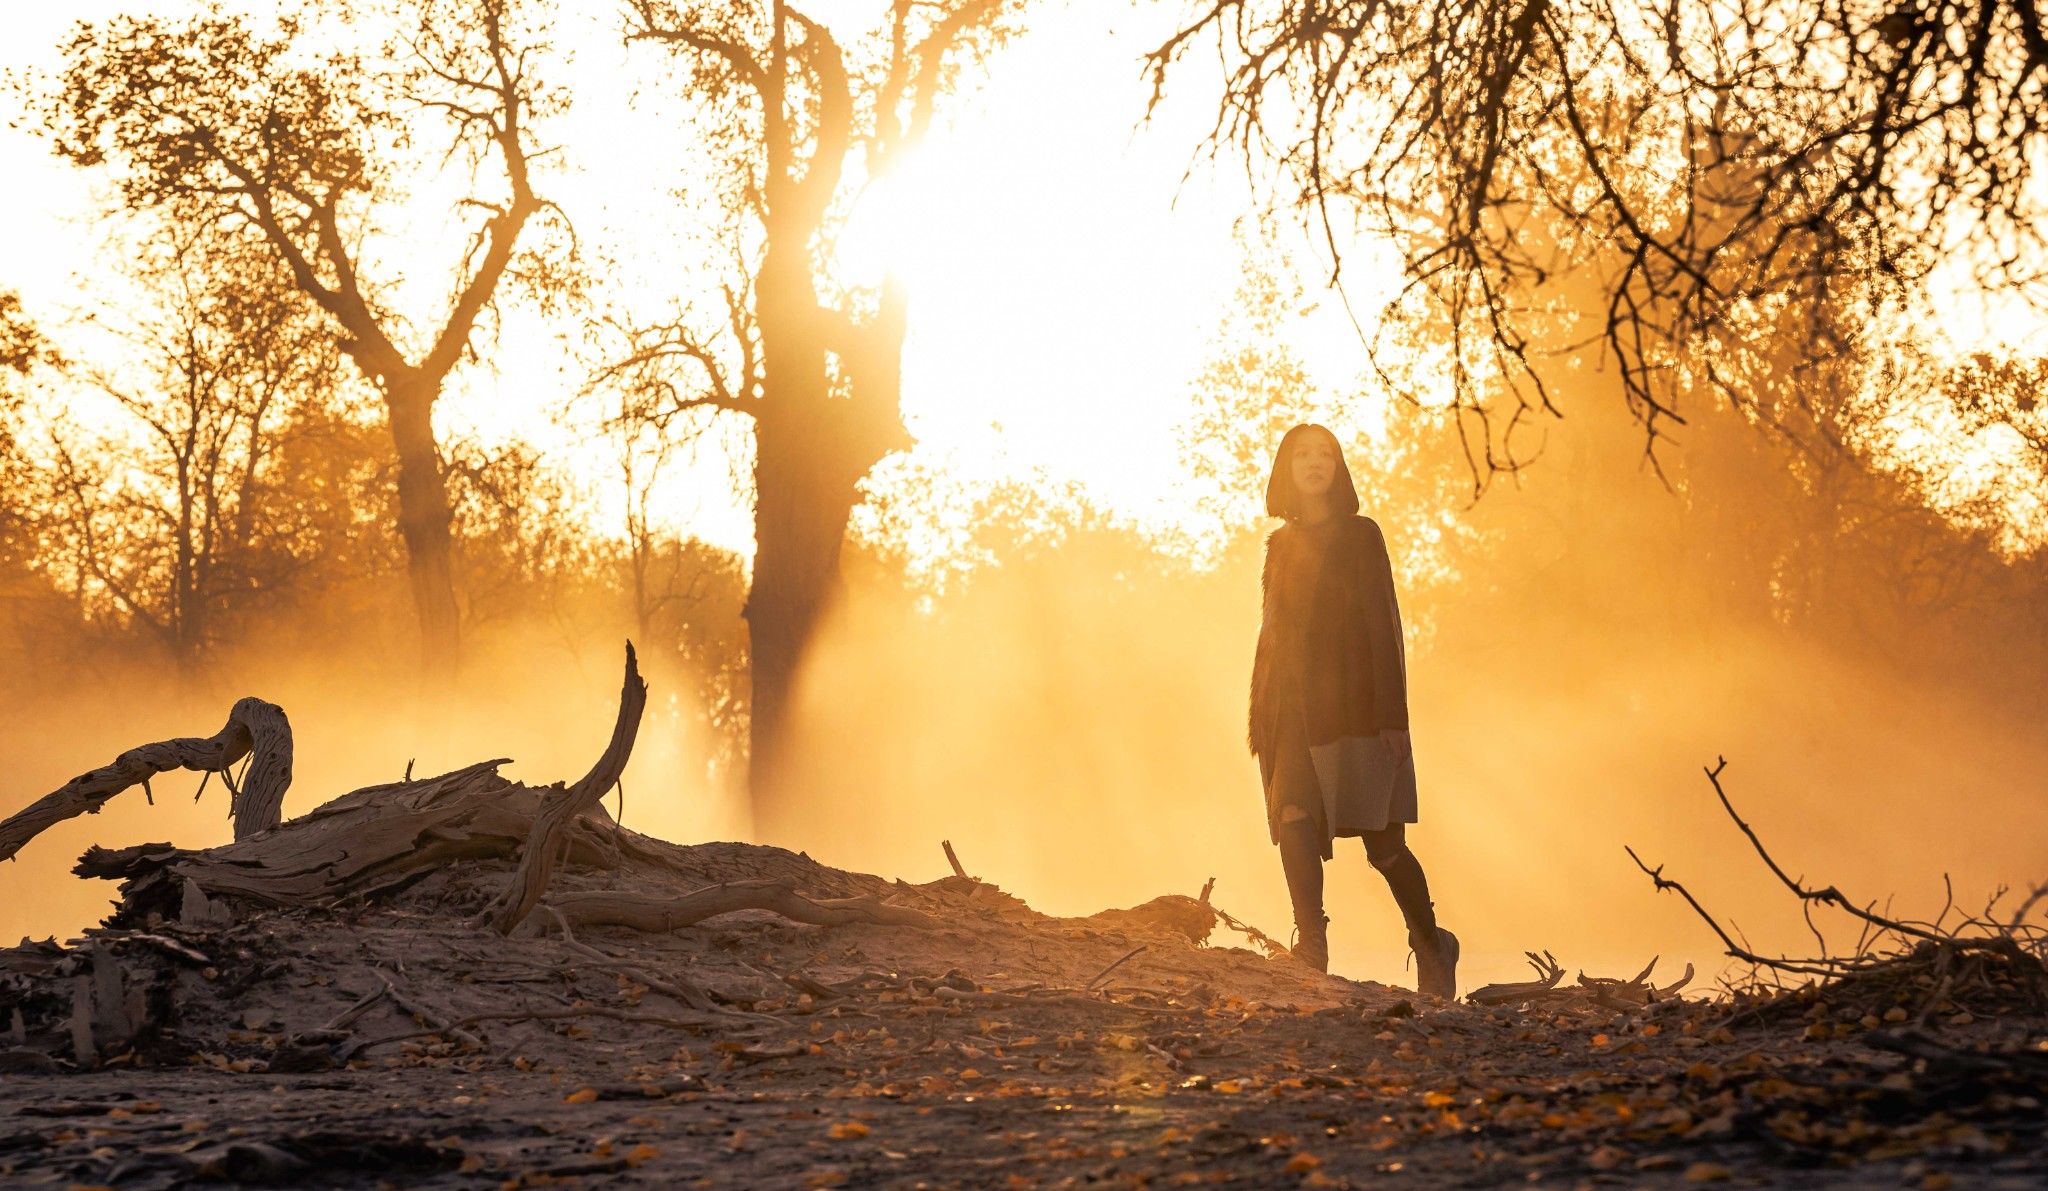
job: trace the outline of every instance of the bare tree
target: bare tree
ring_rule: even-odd
[[[235,236],[172,226],[133,251],[135,279],[153,307],[121,331],[141,357],[132,374],[108,369],[78,370],[124,414],[109,432],[84,442],[60,433],[54,444],[52,481],[57,498],[45,544],[129,620],[157,639],[188,674],[223,632],[226,615],[270,597],[287,581],[295,561],[288,546],[273,540],[273,520],[291,497],[277,491],[275,458],[286,427],[303,407],[326,405],[337,395],[340,354],[315,310],[263,246]]]
[[[1226,82],[1209,143],[1280,167],[1275,199],[1307,211],[1339,267],[1354,235],[1392,243],[1407,277],[1395,307],[1430,318],[1450,341],[1449,370],[1478,475],[1520,465],[1512,431],[1532,413],[1557,413],[1562,371],[1545,369],[1544,357],[1598,344],[1617,366],[1622,392],[1655,446],[1689,392],[1706,389],[1739,404],[1769,404],[1772,385],[1790,386],[1783,360],[1842,352],[1845,308],[1873,316],[1965,244],[1979,284],[2008,289],[2038,280],[2043,210],[2028,194],[2048,139],[2048,34],[2034,0],[1980,0],[1901,6],[1855,0],[1742,0],[1704,7],[1671,0],[1454,0],[1192,0],[1175,32],[1148,57],[1156,101],[1175,72],[1196,69],[1196,47],[1214,44]]]
[[[224,221],[260,237],[329,322],[330,333],[383,397],[397,462],[397,510],[429,670],[445,673],[456,664],[459,634],[448,495],[433,426],[434,406],[455,367],[473,350],[478,326],[508,278],[548,287],[563,285],[561,247],[522,257],[521,234],[552,206],[533,189],[534,124],[559,105],[533,75],[544,45],[514,0],[428,0],[391,11],[398,36],[380,55],[316,54],[316,28],[294,17],[265,32],[215,6],[196,19],[120,18],[99,26],[83,25],[65,48],[66,68],[46,122],[59,152],[77,164],[111,166],[125,201],[136,209],[169,210],[194,223]],[[451,293],[439,315],[416,324],[390,305],[402,265],[375,279],[364,241],[394,218],[409,167],[433,154],[418,140],[443,135],[441,162],[467,168],[472,184],[457,206],[481,217],[456,257]],[[360,15],[337,1],[342,17]]]
[[[31,510],[23,506],[22,496],[31,487],[27,481],[29,465],[22,452],[20,416],[28,380],[40,370],[59,362],[52,346],[23,309],[18,294],[0,290],[0,577],[11,578],[22,570],[33,553]]]
[[[756,552],[747,607],[752,677],[749,781],[757,819],[771,830],[782,809],[778,770],[798,670],[838,582],[841,547],[862,478],[885,456],[910,444],[900,415],[900,357],[905,333],[906,295],[893,279],[867,292],[836,292],[822,266],[837,224],[858,184],[882,175],[925,132],[959,68],[997,40],[1021,0],[893,0],[877,6],[880,28],[852,41],[782,0],[733,4],[664,0],[630,0],[629,38],[667,47],[686,68],[694,97],[730,170],[720,220],[738,268],[725,285],[723,311],[707,325],[687,316],[645,331],[611,377],[650,371],[678,409],[708,409],[752,418]]]

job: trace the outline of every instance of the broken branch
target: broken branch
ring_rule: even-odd
[[[106,765],[76,777],[0,824],[0,860],[10,859],[32,839],[53,825],[84,814],[95,814],[113,797],[162,773],[180,769],[226,775],[229,765],[251,755],[251,767],[233,800],[234,834],[238,840],[278,824],[283,797],[291,781],[292,736],[283,709],[250,696],[236,701],[222,730],[207,738],[175,738],[130,748]]]
[[[491,927],[500,934],[509,934],[540,901],[552,876],[568,824],[598,805],[604,795],[617,782],[630,757],[646,702],[647,688],[638,671],[635,649],[628,641],[619,710],[609,744],[587,775],[573,786],[549,795],[536,818],[517,872],[490,917]]]

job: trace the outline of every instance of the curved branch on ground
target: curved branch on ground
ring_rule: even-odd
[[[245,756],[252,759],[231,805],[237,840],[278,825],[283,797],[291,782],[292,734],[285,712],[276,705],[249,696],[235,702],[224,728],[208,738],[178,738],[145,744],[122,752],[111,763],[81,775],[0,823],[0,860],[12,859],[19,850],[48,827],[83,814],[96,814],[109,800],[138,784],[148,788],[151,778],[176,770],[221,774]]]

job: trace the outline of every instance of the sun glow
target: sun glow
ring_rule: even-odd
[[[1017,113],[994,96],[975,127],[946,129],[863,195],[840,244],[840,265],[850,277],[899,276],[912,302],[904,371],[904,415],[922,450],[936,450],[992,481],[1036,466],[1085,485],[1107,504],[1133,511],[1172,477],[1171,428],[1191,376],[1237,279],[1228,219],[1197,204],[1175,210],[1170,173],[1163,180],[1120,135],[1080,132],[1081,123],[1046,113]],[[1034,65],[1027,51],[1005,64],[1023,75]],[[995,86],[1024,85],[1007,72]],[[989,135],[988,122],[1005,124],[1003,135]]]

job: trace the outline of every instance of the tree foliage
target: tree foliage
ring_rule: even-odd
[[[434,405],[456,365],[476,350],[475,336],[504,283],[524,279],[548,291],[566,285],[559,237],[521,259],[522,234],[536,217],[557,211],[534,190],[535,127],[563,105],[535,74],[546,47],[544,32],[514,0],[434,0],[381,12],[394,38],[371,51],[313,49],[340,26],[320,23],[318,9],[262,27],[213,4],[191,20],[125,16],[97,26],[83,24],[64,48],[65,71],[44,115],[56,151],[80,165],[107,167],[126,205],[197,227],[217,223],[268,247],[303,294],[326,315],[335,341],[382,393],[399,463],[397,507],[426,654],[436,670],[453,666],[458,628],[450,535],[451,512],[432,424]],[[453,260],[449,293],[438,311],[421,320],[398,308],[404,264],[379,260],[370,247],[398,221],[414,182],[452,164],[471,182],[457,206],[479,217]],[[337,3],[330,14],[375,28],[358,6]]]
[[[321,498],[279,468],[285,443],[343,401],[339,353],[314,310],[259,244],[207,229],[161,224],[151,239],[118,245],[146,307],[133,316],[110,319],[137,359],[133,367],[76,367],[119,413],[110,426],[58,431],[43,526],[44,551],[62,559],[86,604],[141,626],[189,672],[232,625],[256,606],[275,603],[324,550],[339,546],[329,535],[298,532],[309,521],[335,522],[337,511],[310,507]]]
[[[1157,92],[1213,43],[1226,81],[1210,143],[1279,167],[1273,197],[1309,211],[1340,266],[1355,236],[1392,243],[1405,278],[1396,306],[1431,318],[1451,340],[1449,388],[1484,448],[1473,453],[1481,473],[1525,462],[1512,436],[1530,413],[1557,413],[1564,379],[1547,361],[1598,344],[1616,367],[1625,401],[1655,440],[1678,421],[1685,396],[1704,388],[1738,404],[1769,404],[1774,389],[1802,400],[1786,354],[1822,359],[1849,348],[1844,332],[1963,254],[1979,286],[2007,289],[2037,280],[2044,212],[2030,192],[2048,141],[2048,34],[2034,0],[1974,0],[1899,7],[1876,0],[1741,0],[1703,7],[1670,0],[1464,0],[1443,5],[1379,0],[1200,0],[1148,61]]]

